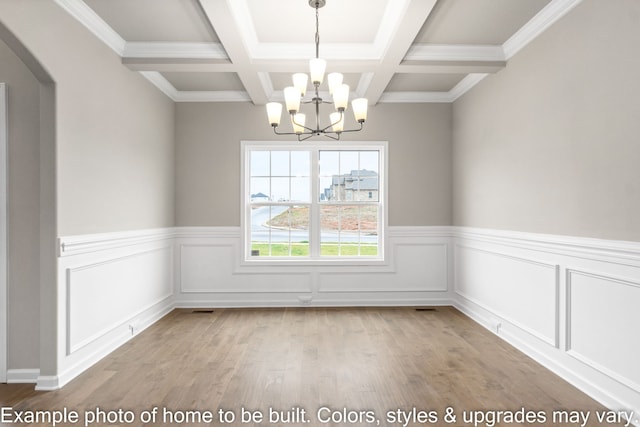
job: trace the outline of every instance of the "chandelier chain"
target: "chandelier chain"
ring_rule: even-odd
[[[315,7],[316,13],[316,27],[315,40],[316,54],[316,58],[319,58],[319,45],[320,41],[319,30],[319,10],[317,2],[316,4],[316,9]]]

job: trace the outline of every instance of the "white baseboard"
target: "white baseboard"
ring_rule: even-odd
[[[7,383],[37,383],[38,378],[40,373],[39,369],[9,369],[7,372]]]
[[[272,308],[299,307],[405,307],[454,306],[455,300],[448,298],[413,298],[395,299],[391,297],[381,298],[374,298],[361,295],[358,299],[352,298],[348,300],[338,299],[314,301],[310,303],[298,299],[264,300],[249,302],[246,298],[226,299],[218,301],[196,300],[183,300],[175,303],[175,308],[186,309],[213,308],[263,308],[267,307]]]
[[[36,385],[35,390],[40,391],[54,391],[60,389],[61,386],[60,381],[58,376],[38,376]]]

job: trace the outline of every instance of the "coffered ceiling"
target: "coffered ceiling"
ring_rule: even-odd
[[[259,105],[270,101],[283,99],[282,90],[291,84],[291,73],[308,71],[308,59],[314,57],[315,10],[304,0],[54,0],[116,52],[128,68],[141,73],[176,102],[214,102],[249,101]],[[517,52],[582,0],[327,0],[327,5],[319,10],[320,56],[328,61],[327,72],[338,71],[344,74],[353,96],[369,98],[370,104],[382,102],[452,102],[489,74],[499,72]]]

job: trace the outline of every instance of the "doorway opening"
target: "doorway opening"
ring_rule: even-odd
[[[0,382],[7,382],[7,314],[8,310],[7,301],[7,211],[6,207],[7,199],[7,104],[7,91],[5,83],[0,83]]]

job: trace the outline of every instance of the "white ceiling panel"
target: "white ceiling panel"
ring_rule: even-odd
[[[423,27],[416,41],[417,43],[440,44],[482,44],[501,45],[548,4],[550,0],[439,0],[434,11]]]
[[[128,42],[213,42],[218,41],[214,31],[204,16],[197,0],[84,0],[109,26]]]
[[[297,43],[304,42],[313,43],[315,36],[315,9],[310,6],[307,0],[280,0],[276,1],[253,0],[246,0],[258,41],[262,43]],[[325,6],[319,9],[319,31],[321,42],[332,43],[373,43],[380,27],[384,12],[388,2],[394,0],[328,0]]]

